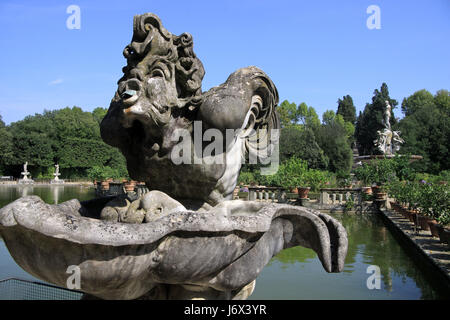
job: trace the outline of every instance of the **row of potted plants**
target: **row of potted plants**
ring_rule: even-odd
[[[432,184],[422,180],[421,182],[403,181],[393,181],[386,185],[390,197],[394,198],[396,202],[391,202],[391,205],[395,211],[401,214],[423,230],[430,231],[433,237],[440,237],[441,242],[445,242],[450,244],[449,238],[450,234],[450,186],[443,184]]]
[[[391,181],[397,178],[396,169],[397,166],[395,160],[391,159],[378,159],[367,163],[363,163],[361,166],[357,167],[354,171],[355,177],[363,184],[362,189],[363,193],[369,194],[373,193],[375,198],[380,200],[385,199],[386,195],[384,185],[389,181]]]
[[[134,180],[130,180],[124,179],[121,182],[126,192],[135,191],[136,186],[139,184],[146,184],[143,182],[138,182]],[[106,191],[108,191],[110,186],[110,183],[113,182],[113,179],[111,178],[108,179],[99,181],[101,182],[100,183],[101,190]],[[94,185],[97,185],[97,180],[94,180]]]
[[[320,171],[322,170],[308,168],[307,161],[301,159],[294,156],[289,159],[280,165],[276,173],[272,175],[260,176],[258,180],[265,185],[270,186],[281,187],[284,189],[298,194],[300,198],[307,198],[310,190],[316,192],[330,181],[331,177],[330,173],[326,171]]]

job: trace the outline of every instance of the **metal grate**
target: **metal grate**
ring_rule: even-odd
[[[0,280],[0,300],[80,300],[83,294],[82,292],[69,290],[65,288],[59,287],[44,283],[16,278],[10,278],[8,279]]]

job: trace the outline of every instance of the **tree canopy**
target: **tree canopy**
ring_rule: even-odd
[[[5,171],[5,168],[7,164],[11,160],[13,156],[12,145],[12,135],[7,129],[2,119],[2,117],[0,114],[0,148],[1,152],[0,161],[0,175],[3,175]]]
[[[331,110],[327,110],[323,115],[323,122],[319,129],[316,132],[316,138],[319,145],[329,160],[328,170],[335,172],[349,172],[351,168],[353,154],[351,148],[350,149],[349,136],[353,136],[351,128],[353,127],[351,123],[345,122],[341,115],[337,115]],[[349,129],[346,129],[346,124],[348,124]]]
[[[326,169],[328,166],[328,159],[318,144],[315,137],[313,130],[309,128],[302,130],[294,126],[289,127],[283,128],[282,127],[280,137],[280,161],[283,162],[294,156],[303,160],[306,160],[310,168],[319,169]]]
[[[450,93],[446,90],[440,90],[434,96],[426,90],[420,90],[402,100],[402,107],[405,117],[399,121],[395,128],[401,132],[401,136],[405,141],[400,150],[400,153],[413,154],[423,156],[423,160],[417,161],[412,164],[418,171],[436,174],[443,170],[450,170],[450,161],[448,160],[450,156]]]
[[[62,178],[86,177],[86,170],[95,166],[110,166],[123,176],[127,176],[125,159],[118,150],[104,143],[101,138],[99,124],[107,110],[102,108],[97,108],[92,112],[85,112],[80,107],[67,108],[51,111],[44,111],[44,113],[26,117],[22,120],[12,123],[6,127],[0,122],[0,136],[6,136],[0,143],[5,143],[5,150],[9,150],[6,156],[2,155],[1,159],[2,165],[2,171],[6,172],[19,177],[23,163],[27,161],[33,176],[51,178],[49,172],[56,162],[60,165]]]
[[[349,95],[345,95],[342,100],[338,98],[338,106],[336,114],[341,115],[345,121],[350,123],[354,126],[356,122],[356,109],[353,103],[353,98]]]

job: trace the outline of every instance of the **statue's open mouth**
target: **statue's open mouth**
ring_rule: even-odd
[[[141,90],[141,83],[138,79],[132,78],[123,83],[119,85],[119,95],[122,100],[122,103],[126,106],[130,106],[136,103],[139,98]]]

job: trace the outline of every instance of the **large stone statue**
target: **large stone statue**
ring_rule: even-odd
[[[30,273],[46,281],[65,287],[69,275],[66,271],[76,265],[80,270],[82,292],[105,299],[182,299],[197,298],[220,299],[244,299],[251,294],[257,276],[273,256],[283,249],[299,245],[313,249],[327,272],[342,272],[347,249],[347,234],[341,224],[330,216],[307,208],[282,204],[252,201],[231,200],[242,162],[252,160],[270,160],[276,148],[276,139],[279,122],[275,109],[278,102],[277,89],[268,76],[255,66],[237,70],[221,85],[202,94],[201,83],[204,73],[203,65],[194,53],[192,35],[185,33],[177,37],[166,30],[157,16],[149,13],[134,17],[132,42],[123,49],[127,64],[107,114],[100,125],[103,141],[119,148],[126,157],[129,174],[132,179],[146,182],[150,192],[140,196],[132,192],[113,198],[100,198],[81,203],[75,199],[56,205],[47,205],[37,196],[21,198],[0,210],[0,232],[15,261]]]
[[[381,151],[383,155],[394,155],[394,153],[400,149],[400,144],[404,143],[404,140],[400,136],[400,131],[392,131],[390,123],[391,111],[392,107],[390,106],[389,101],[385,101],[386,107],[383,116],[383,120],[384,130],[377,130],[377,138],[374,142],[375,146]]]

